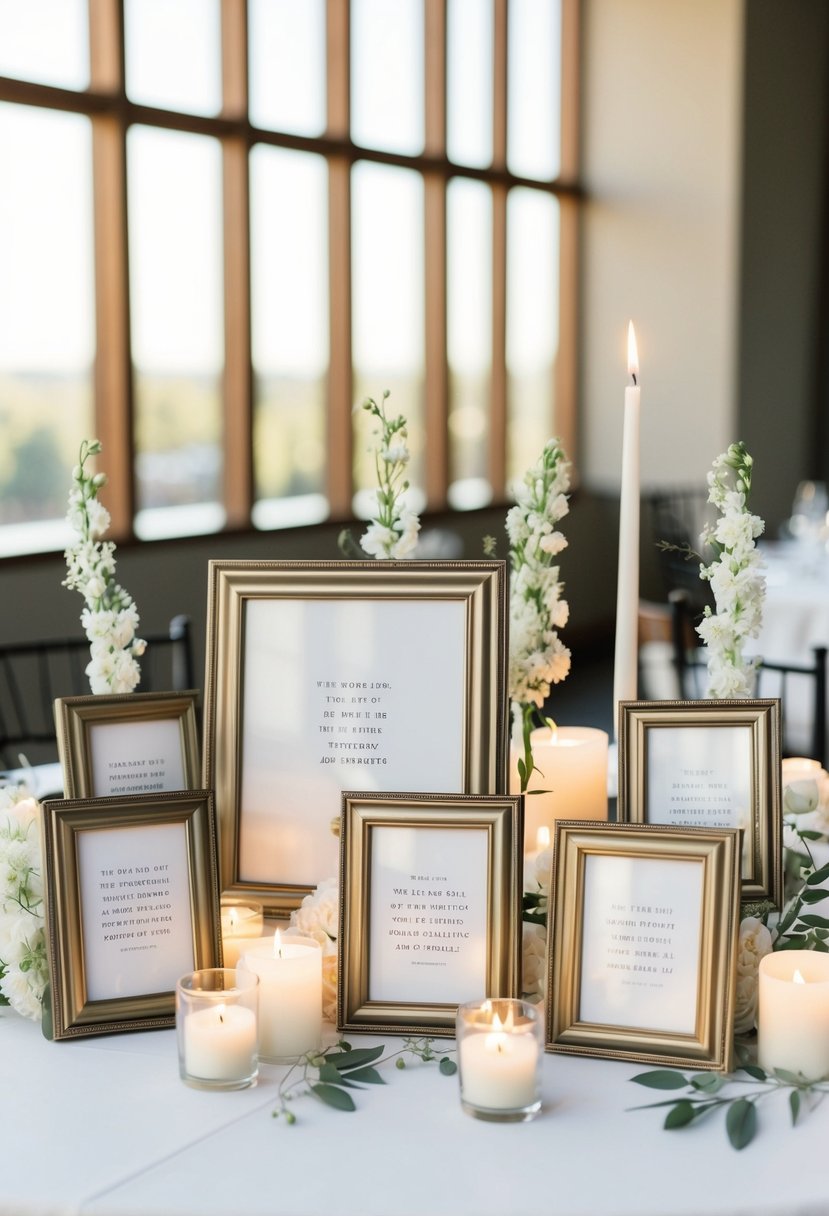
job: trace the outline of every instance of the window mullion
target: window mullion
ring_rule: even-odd
[[[505,185],[494,183],[492,191],[492,351],[489,462],[489,481],[496,499],[500,498],[506,489],[507,423],[506,319],[507,229],[507,190]],[[493,167],[504,171],[506,167],[507,137],[507,0],[494,0],[493,13],[494,26],[493,49]]]
[[[106,501],[111,517],[113,538],[122,539],[132,535],[135,500],[134,479],[133,390],[131,360],[127,224],[126,135],[122,9],[119,0],[90,0],[89,8],[91,88],[108,92],[120,100],[109,114],[92,115],[94,246],[95,276],[96,346],[94,383],[96,433],[104,448],[104,462],[108,475]]]
[[[327,455],[326,492],[331,516],[341,518],[352,515],[353,479],[351,254],[351,161],[349,157],[334,155],[329,160],[329,309],[330,349],[327,391]],[[327,135],[347,141],[349,126],[349,5],[347,0],[327,0]]]
[[[448,434],[448,412],[446,264],[446,179],[444,174],[427,173],[424,180],[425,314],[425,441],[427,457],[425,471],[427,506],[440,511],[446,507],[449,475]],[[445,155],[446,130],[446,0],[425,0],[425,153],[442,159]]]
[[[224,416],[224,482],[223,493],[227,527],[249,527],[254,492],[253,479],[253,425],[250,300],[249,166],[249,146],[245,133],[222,139],[223,171],[224,306],[225,361],[223,404]],[[222,48],[223,117],[246,119],[248,87],[246,0],[221,0]]]

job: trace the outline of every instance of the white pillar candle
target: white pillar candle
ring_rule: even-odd
[[[556,819],[606,819],[608,812],[607,779],[608,757],[608,736],[606,732],[590,727],[559,727],[554,730],[539,728],[530,734],[533,759],[536,769],[529,780],[528,791],[538,790],[547,792],[533,794],[525,799],[525,854],[537,848],[539,830],[546,826],[552,837]],[[511,750],[510,788],[513,793],[521,791],[517,763],[520,753],[513,743]]]
[[[802,1074],[811,1081],[829,1076],[829,955],[811,951],[788,950],[769,953],[759,963],[758,1062],[766,1071],[783,1069]]]
[[[255,1072],[257,1048],[256,1017],[251,1009],[238,1005],[219,1004],[212,1008],[196,1009],[186,1014],[183,1029],[185,1070],[189,1076],[212,1081],[231,1081],[248,1076]]]
[[[469,1112],[487,1118],[487,1112],[493,1112],[495,1117],[507,1118],[522,1111],[528,1118],[540,1108],[539,1065],[541,1050],[541,1024],[538,1010],[516,1000],[497,1000],[459,1007],[457,1022],[458,1057],[462,1103]]]
[[[630,321],[628,332],[628,370],[633,382],[625,391],[621,485],[613,703],[614,737],[618,731],[618,709],[620,701],[636,699],[637,692],[640,511],[640,475],[639,466],[640,398],[638,357],[634,329]]]
[[[243,949],[250,940],[261,937],[263,926],[263,907],[257,904],[236,902],[223,904],[221,908],[221,931],[224,966],[230,968],[236,967]]]
[[[295,936],[282,936],[278,931],[274,938],[261,939],[244,946],[238,968],[249,971],[259,976],[259,1054],[261,1059],[275,1061],[298,1057],[320,1048],[322,1028],[322,953],[319,944],[312,939]]]

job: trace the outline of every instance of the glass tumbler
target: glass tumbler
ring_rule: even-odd
[[[506,998],[494,998],[459,1006],[456,1028],[461,1102],[464,1110],[475,1118],[493,1121],[517,1122],[531,1120],[541,1108],[540,1072],[543,1049],[541,1014],[537,1007],[521,1000]]]
[[[180,1076],[184,1082],[196,1088],[216,1090],[241,1089],[255,1084],[258,1072],[257,1014],[258,976],[228,968],[200,969],[181,978],[176,985],[176,1022]]]

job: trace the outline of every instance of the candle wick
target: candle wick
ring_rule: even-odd
[[[224,1024],[224,1019],[222,1014],[219,1014],[219,1020],[221,1024]]]
[[[631,374],[632,378],[633,386],[637,386],[637,375],[635,371],[632,371]]]

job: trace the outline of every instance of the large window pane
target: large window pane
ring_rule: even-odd
[[[94,296],[92,251],[91,134],[87,118],[0,103],[0,163],[4,167],[0,201],[0,555],[62,546],[68,536],[61,523],[65,514],[71,474],[82,438],[94,435],[92,412],[92,366],[94,354]]]
[[[221,107],[221,57],[219,0],[125,0],[125,44],[127,93],[134,102],[163,108],[204,115],[217,114]]]
[[[517,175],[539,179],[552,179],[560,173],[561,34],[561,0],[510,0],[508,38],[508,135],[507,158],[509,169]]]
[[[310,136],[322,134],[326,126],[326,33],[324,0],[249,0],[250,117],[255,126]]]
[[[255,520],[260,526],[325,516],[325,413],[328,360],[327,213],[327,171],[323,157],[259,146],[252,151],[251,170],[253,360],[255,379],[254,453],[255,463]],[[289,504],[272,501],[287,498],[295,500]]]
[[[171,535],[221,526],[221,374],[223,368],[221,190],[221,157],[218,143],[211,138],[135,126],[128,138],[131,314],[135,371],[137,531],[139,535]]]
[[[423,38],[424,21],[422,0],[351,0],[351,77],[352,139],[360,146],[414,155],[422,152],[424,141],[423,88],[424,63]]]
[[[493,19],[492,0],[448,0],[447,19],[447,150],[449,159],[458,164],[484,167],[492,161],[493,103]]]
[[[88,22],[88,0],[0,0],[0,75],[74,89],[85,89],[89,84]]]
[[[378,400],[385,388],[392,392],[387,408],[394,414],[404,413],[408,420],[412,486],[422,485],[424,340],[423,255],[423,184],[419,173],[373,165],[363,162],[355,166],[352,179],[353,251],[353,331],[354,393],[356,404],[369,395]],[[376,486],[373,457],[373,422],[362,409],[355,412],[355,483],[358,491]],[[363,512],[365,501],[358,499],[357,510]]]
[[[487,477],[492,329],[492,203],[490,188],[484,184],[455,178],[449,185],[447,197],[448,291],[448,347],[450,402],[449,420],[450,442],[450,503],[459,508],[481,506],[492,497]]]
[[[554,197],[528,189],[515,189],[509,194],[507,221],[507,276],[508,480],[519,478],[538,457],[545,443],[555,432],[554,409],[554,374],[559,332],[558,300],[559,296],[559,203]]]

